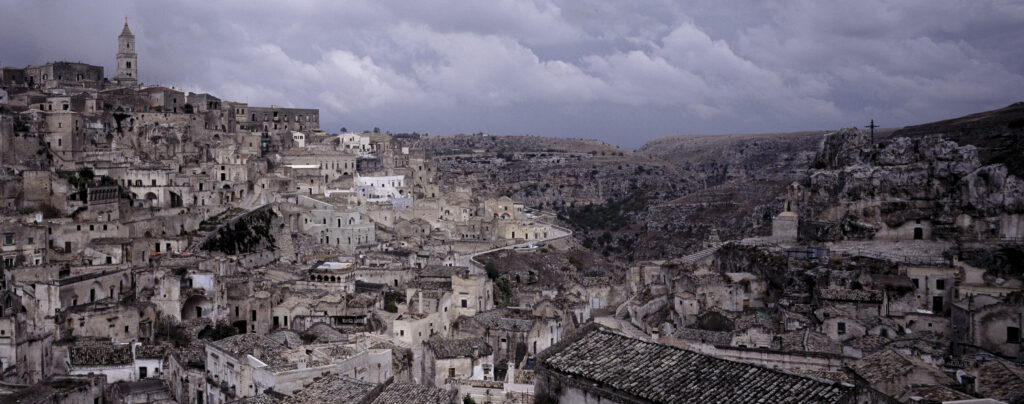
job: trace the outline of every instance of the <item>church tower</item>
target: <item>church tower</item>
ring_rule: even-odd
[[[121,33],[118,37],[118,51],[116,57],[117,68],[116,69],[117,75],[113,78],[119,85],[132,87],[136,86],[138,82],[138,76],[137,55],[135,51],[135,38],[128,26],[126,18],[125,24]]]

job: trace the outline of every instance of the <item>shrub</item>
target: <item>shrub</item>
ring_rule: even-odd
[[[500,276],[500,272],[496,266],[491,260],[485,263],[484,268],[489,278],[493,280],[498,278]]]

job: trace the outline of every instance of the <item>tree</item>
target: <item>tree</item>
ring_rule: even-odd
[[[215,341],[223,339],[238,334],[238,328],[232,325],[223,322],[219,322],[212,330],[210,334],[211,339]]]
[[[463,398],[463,404],[476,404],[475,400],[467,393]]]
[[[347,133],[348,131],[349,130],[345,127],[341,127],[340,130],[341,133]]]
[[[380,133],[380,128],[378,127],[374,127],[373,132],[374,133]]]
[[[500,272],[496,266],[492,261],[486,262],[484,267],[485,271],[490,279],[494,280],[500,276]]]

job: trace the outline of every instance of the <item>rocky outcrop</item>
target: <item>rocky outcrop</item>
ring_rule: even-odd
[[[275,239],[271,231],[271,227],[276,224],[280,227],[280,223],[273,223],[275,217],[279,217],[273,210],[271,205],[264,206],[234,218],[207,235],[205,239],[196,244],[201,249],[207,251],[217,251],[229,255],[267,250],[276,250]]]
[[[820,152],[814,157],[813,167],[824,169],[834,169],[861,164],[869,157],[870,147],[870,137],[856,128],[845,128],[836,132],[825,135]]]
[[[919,223],[926,221],[937,229],[933,234],[937,237],[956,236],[955,223],[959,216],[966,215],[975,218],[987,218],[1024,212],[1024,181],[1010,173],[1004,164],[982,164],[977,147],[970,145],[962,145],[938,135],[909,137],[897,137],[879,142],[872,147],[866,134],[855,128],[848,128],[826,136],[804,182],[806,189],[803,204],[803,217],[812,219],[801,225],[801,235],[808,239],[823,241],[842,239],[868,239],[909,222]]]

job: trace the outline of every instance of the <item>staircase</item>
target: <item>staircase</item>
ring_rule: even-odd
[[[721,248],[721,245],[715,245],[715,246],[702,250],[690,255],[685,256],[680,258],[679,261],[683,263],[693,263],[704,259],[714,254],[717,250]]]
[[[274,236],[275,238],[275,243],[281,258],[286,260],[289,262],[296,262],[296,251],[292,236],[291,227],[287,225],[281,226],[277,223],[273,223],[274,226],[278,226],[279,231],[275,232]]]

